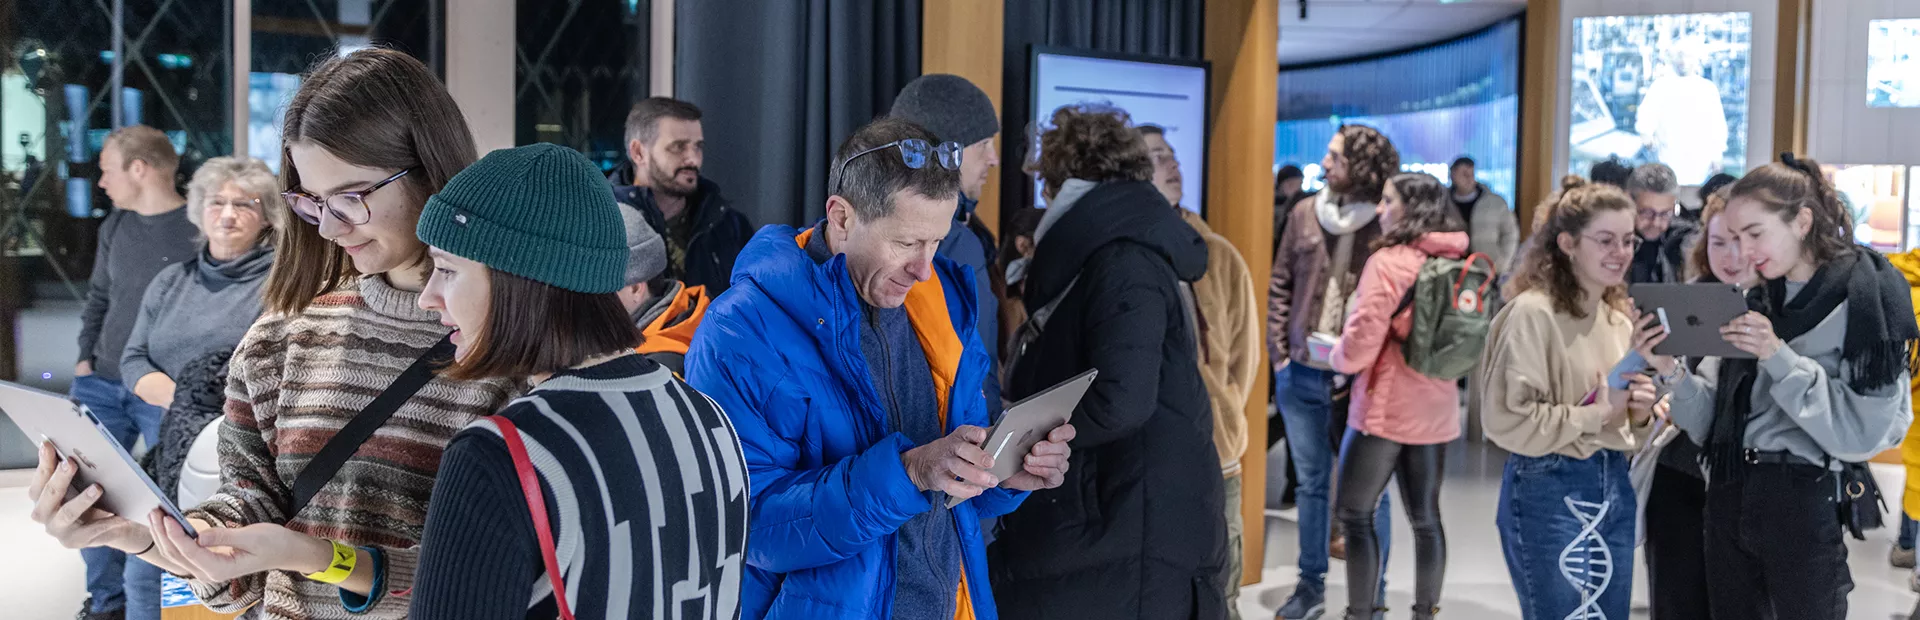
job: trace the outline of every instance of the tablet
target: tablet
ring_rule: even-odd
[[[1630,297],[1641,313],[1658,315],[1669,330],[1668,338],[1654,348],[1654,353],[1671,356],[1739,358],[1752,359],[1754,355],[1741,350],[1726,342],[1719,333],[1722,327],[1748,311],[1748,306],[1739,291],[1730,285],[1719,283],[1698,283],[1694,284],[1634,284],[1630,286]]]
[[[999,423],[990,429],[987,441],[980,446],[996,461],[990,472],[1004,482],[1024,469],[1024,457],[1053,430],[1069,421],[1073,412],[1097,376],[1097,369],[1091,369],[1018,402],[1005,411]],[[946,507],[951,508],[965,500],[950,498]]]
[[[79,464],[70,496],[92,484],[99,484],[104,492],[96,507],[143,525],[152,511],[158,507],[179,522],[189,535],[198,537],[182,512],[87,409],[64,396],[0,380],[0,408],[33,442],[51,442],[63,460]]]

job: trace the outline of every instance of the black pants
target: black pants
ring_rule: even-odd
[[[1408,519],[1413,530],[1416,560],[1415,609],[1431,609],[1438,605],[1446,561],[1446,547],[1439,507],[1439,488],[1442,481],[1445,445],[1405,445],[1349,429],[1341,452],[1335,516],[1344,526],[1348,553],[1346,563],[1349,584],[1374,584],[1380,581],[1380,547],[1373,518],[1390,477],[1398,477]],[[1380,604],[1376,588],[1350,587],[1348,611],[1367,618]]]
[[[1676,469],[1661,465],[1655,471],[1645,510],[1645,541],[1652,620],[1710,620],[1704,535],[1707,491],[1705,481]]]
[[[1707,491],[1706,555],[1712,616],[1730,619],[1841,620],[1847,617],[1847,595],[1853,588],[1844,541],[1844,531],[1837,518],[1835,473],[1812,465],[1746,464],[1744,479],[1736,481],[1719,480],[1709,484]]]

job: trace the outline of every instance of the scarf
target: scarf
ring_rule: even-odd
[[[1350,235],[1369,224],[1377,217],[1378,211],[1374,203],[1366,202],[1358,202],[1346,204],[1336,204],[1341,197],[1330,191],[1324,191],[1317,195],[1314,206],[1316,216],[1320,224],[1328,233],[1338,236]]]
[[[1036,247],[1057,222],[1065,216],[1081,198],[1100,184],[1082,179],[1068,179],[1062,185],[1053,198],[1047,201],[1047,206],[1034,235],[1034,242]]]
[[[1852,250],[1821,267],[1798,295],[1788,300],[1785,279],[1771,280],[1748,293],[1748,307],[1769,317],[1779,338],[1786,343],[1809,332],[1846,301],[1847,323],[1842,347],[1841,378],[1855,392],[1877,391],[1898,381],[1902,372],[1912,372],[1916,344],[1920,342],[1920,328],[1913,320],[1912,302],[1905,277],[1879,253],[1856,245]],[[1741,477],[1745,431],[1752,416],[1752,389],[1759,365],[1754,359],[1723,359],[1718,378],[1715,416],[1707,446],[1709,471]]]

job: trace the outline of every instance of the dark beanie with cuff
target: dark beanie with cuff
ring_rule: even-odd
[[[917,78],[907,84],[898,95],[888,116],[915,123],[929,130],[942,142],[955,142],[965,147],[992,137],[1001,131],[993,103],[986,93],[965,78],[949,74],[928,74]]]
[[[575,292],[591,294],[613,293],[624,287],[628,258],[628,247],[620,209],[598,168],[577,151],[556,145],[544,143],[493,151],[453,177],[441,191],[429,198],[416,227],[417,236],[428,245],[501,271]]]

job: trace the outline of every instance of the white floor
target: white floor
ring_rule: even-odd
[[[1517,620],[1521,617],[1499,545],[1494,517],[1505,454],[1487,444],[1457,443],[1449,447],[1448,471],[1441,495],[1449,556],[1440,617],[1473,620]],[[1888,513],[1889,527],[1868,533],[1868,541],[1849,540],[1854,589],[1849,598],[1849,618],[1906,620],[1918,596],[1907,588],[1908,571],[1891,567],[1886,560],[1897,532],[1898,512]],[[1297,582],[1298,531],[1290,511],[1269,510],[1267,521],[1267,555],[1261,583],[1243,590],[1239,608],[1245,620],[1270,619]],[[1393,547],[1387,574],[1389,618],[1405,618],[1412,603],[1413,574],[1412,533],[1402,516],[1396,489]],[[1329,619],[1337,619],[1346,602],[1345,563],[1334,559],[1328,579]],[[1892,511],[1897,511],[1905,472],[1897,466],[1873,465]],[[1635,560],[1635,618],[1647,618],[1644,557]],[[1284,475],[1285,465],[1277,448],[1268,468],[1275,476]]]
[[[1482,445],[1457,444],[1451,448],[1443,504],[1449,547],[1449,564],[1441,617],[1469,620],[1507,620],[1520,618],[1499,548],[1493,513],[1504,455]],[[30,521],[24,489],[26,472],[0,471],[0,546],[8,560],[0,563],[0,617],[9,620],[63,620],[71,617],[85,597],[82,566],[77,552],[60,548]],[[1852,569],[1856,586],[1851,596],[1851,618],[1905,620],[1917,596],[1907,590],[1905,571],[1889,567],[1885,561],[1896,531],[1891,527],[1870,533],[1868,541],[1852,542]],[[1247,620],[1269,619],[1296,583],[1297,529],[1289,518],[1268,517],[1268,551],[1262,583],[1245,589],[1239,607]],[[1403,618],[1411,602],[1412,572],[1411,534],[1403,519],[1395,518],[1395,540],[1400,546],[1393,551],[1388,572],[1389,606],[1396,610],[1390,617]],[[1328,577],[1330,607],[1342,607],[1346,596],[1344,566],[1336,559]],[[1904,473],[1897,467],[1875,466],[1884,490],[1897,499]],[[1634,617],[1644,617],[1644,564],[1636,564],[1636,599],[1643,609]],[[1273,473],[1284,473],[1284,464],[1275,459]]]

